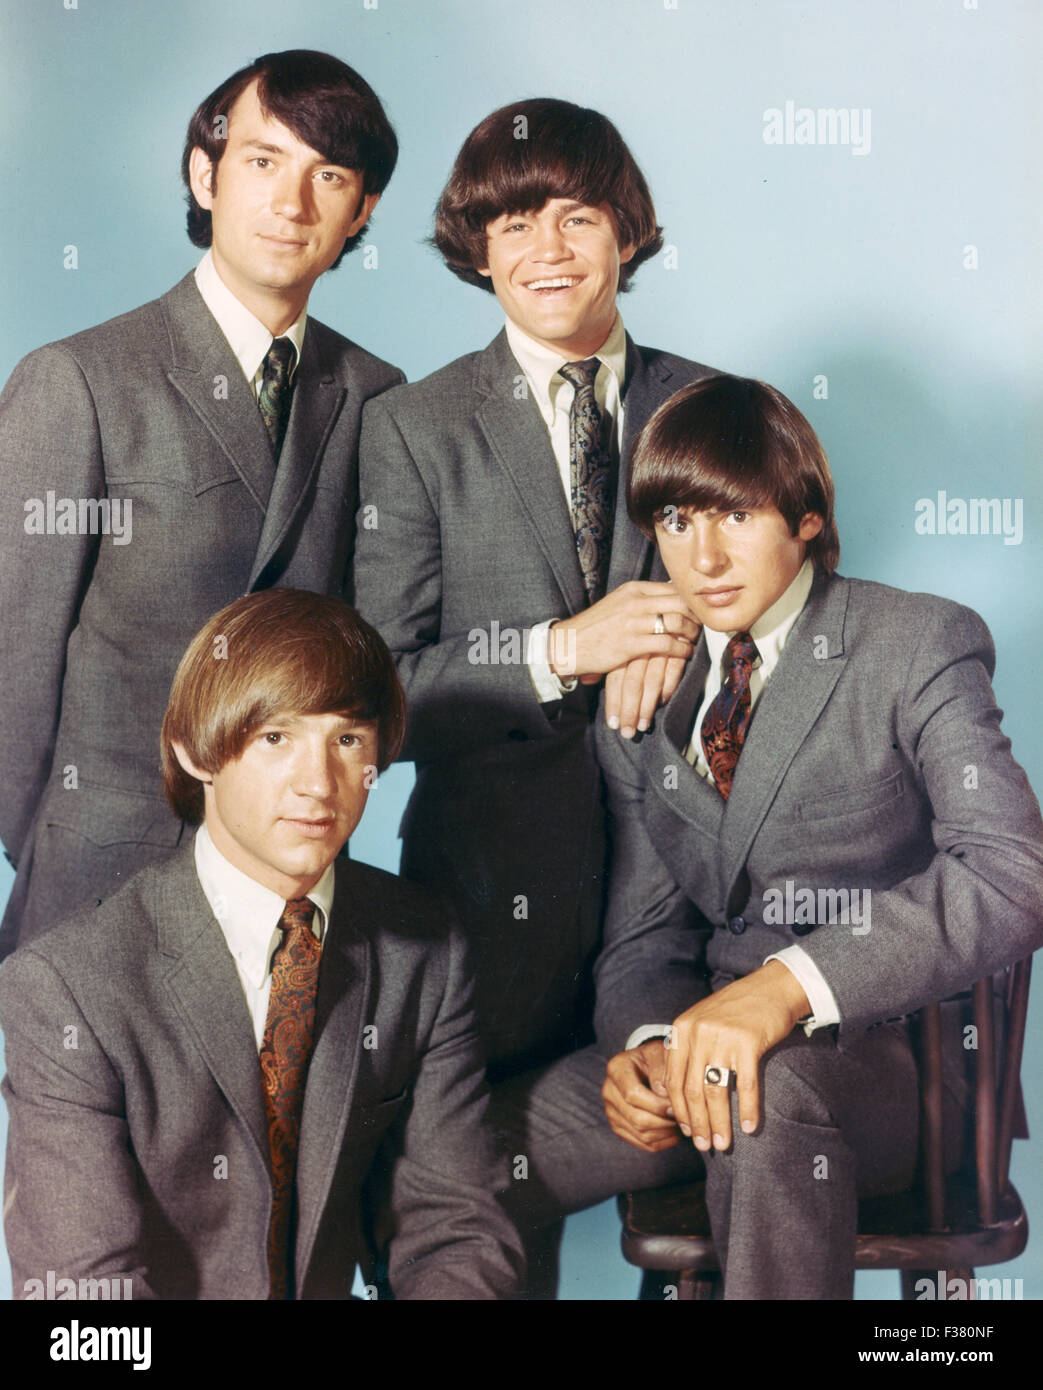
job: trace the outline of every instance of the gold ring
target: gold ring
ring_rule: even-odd
[[[657,612],[653,629],[653,635],[663,635],[667,632],[664,615]]]

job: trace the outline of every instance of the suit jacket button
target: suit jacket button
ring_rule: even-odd
[[[735,935],[740,935],[745,932],[747,925],[742,915],[730,917],[727,921],[727,927],[730,932]]]
[[[792,925],[792,929],[794,936],[803,937],[811,933],[815,925],[814,923],[801,923]]]
[[[527,741],[529,736],[526,731],[519,729],[514,729],[509,731],[507,736],[510,740],[518,742]]]

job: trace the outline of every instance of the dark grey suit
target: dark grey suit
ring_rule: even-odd
[[[191,842],[139,874],[98,909],[64,923],[18,951],[0,968],[0,1015],[8,1053],[4,1095],[10,1111],[5,1208],[16,1298],[30,1279],[132,1277],[134,1298],[265,1299],[269,1293],[266,1239],[271,1207],[269,1144],[257,1047],[235,964],[197,880]],[[483,1125],[485,1090],[470,1001],[470,977],[463,940],[431,897],[378,870],[338,860],[334,902],[321,962],[314,1043],[305,1092],[298,1154],[295,1283],[301,1299],[348,1298],[357,1261],[370,1273],[375,1252],[384,1255],[394,1295],[410,1299],[485,1299],[509,1296],[516,1289],[520,1261],[517,1238],[493,1195],[501,1181]]]
[[[652,1158],[616,1139],[598,1112],[602,1065],[641,1023],[668,1023],[707,992],[755,969],[773,952],[800,943],[837,997],[841,1024],[806,1039],[799,1029],[762,1064],[762,1130],[707,1163],[708,1202],[732,1297],[835,1297],[850,1289],[856,1191],[895,1189],[911,1177],[917,1125],[915,1074],[903,1025],[890,1022],[1028,954],[1043,942],[1043,828],[1037,802],[1003,735],[989,680],[995,659],[988,631],[977,614],[943,599],[820,574],[753,715],[728,802],[683,759],[709,668],[704,642],[651,735],[633,746],[599,728],[598,745],[610,791],[613,856],[604,948],[596,966],[598,1053],[582,1053],[500,1099],[508,1145],[529,1153],[533,1182],[514,1196],[541,1221],[629,1186],[651,1186],[697,1170],[690,1144]],[[788,883],[800,888],[869,892],[869,931],[836,923],[773,922],[775,902]]]
[[[160,795],[158,737],[173,670],[194,633],[216,610],[249,590],[277,585],[340,594],[349,573],[357,492],[357,444],[363,402],[403,375],[315,320],[309,319],[278,470],[249,384],[190,275],[163,297],[119,318],[32,353],[15,370],[0,400],[0,463],[4,484],[0,521],[0,627],[4,680],[0,685],[0,838],[19,871],[2,932],[6,950],[79,906],[95,902],[179,836]],[[51,491],[57,499],[129,498],[133,531],[129,543],[116,545],[109,535],[27,534],[25,503]]]
[[[358,609],[380,630],[395,656],[410,706],[404,757],[417,761],[417,782],[402,826],[403,872],[448,894],[475,946],[479,1030],[492,1062],[533,1062],[576,1047],[584,1025],[576,1007],[598,938],[604,851],[602,791],[590,737],[596,701],[587,686],[552,704],[539,703],[520,645],[522,634],[541,620],[578,613],[586,602],[569,512],[546,427],[525,386],[525,378],[502,332],[487,349],[461,358],[423,381],[388,393],[366,408],[360,456],[360,513],[355,574]],[[608,588],[650,575],[652,549],[625,516],[625,467],[634,436],[654,409],[680,386],[709,369],[655,350],[637,347],[628,338],[624,436]],[[512,653],[507,632],[520,642]]]

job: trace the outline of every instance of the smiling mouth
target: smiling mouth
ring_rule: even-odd
[[[536,280],[527,283],[524,288],[544,295],[569,289],[581,283],[583,277],[562,276]]]

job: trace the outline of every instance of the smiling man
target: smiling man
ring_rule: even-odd
[[[4,921],[0,951],[28,939],[75,907],[97,903],[137,868],[177,842],[180,830],[164,810],[153,745],[174,666],[190,635],[212,611],[244,592],[280,585],[340,594],[349,581],[357,482],[357,444],[363,402],[403,378],[401,373],[307,315],[307,301],[315,281],[357,244],[394,167],[398,144],[376,95],[354,70],[322,52],[293,51],[266,55],[226,80],[198,108],[190,122],[181,166],[189,198],[188,235],[207,254],[173,290],[138,310],[30,354],[16,369],[0,401],[0,629],[6,678],[0,692],[0,836],[18,875]],[[44,535],[30,518],[47,510],[66,519]],[[119,537],[96,524],[118,506],[123,520]]]
[[[9,1131],[4,1220],[17,1297],[44,1297],[46,1289],[108,1290],[95,1296],[199,1299],[347,1299],[358,1263],[370,1278],[378,1258],[398,1299],[487,1299],[510,1296],[519,1277],[517,1240],[493,1194],[503,1184],[483,1122],[485,1095],[464,944],[438,903],[391,875],[335,857],[360,820],[373,779],[396,753],[404,725],[404,701],[391,657],[378,636],[340,599],[278,588],[242,598],[214,616],[194,638],[176,673],[161,734],[164,786],[176,819],[200,829],[170,858],[144,869],[99,909],[69,921],[14,953],[0,972],[0,1016],[6,1040]]]
[[[468,135],[436,210],[435,242],[451,271],[466,283],[496,295],[506,317],[505,328],[485,350],[467,355],[415,385],[390,392],[366,410],[360,458],[361,519],[355,548],[358,607],[389,641],[411,705],[404,755],[417,763],[417,782],[403,825],[403,873],[446,892],[476,947],[478,1021],[496,1076],[573,1049],[589,1030],[589,962],[598,941],[604,850],[602,790],[591,742],[599,683],[612,672],[614,709],[629,730],[650,716],[665,681],[676,683],[697,630],[672,584],[650,581],[653,548],[625,516],[625,479],[630,442],[659,402],[707,368],[629,340],[617,310],[617,295],[663,243],[646,182],[618,131],[602,114],[558,99],[531,99],[498,109]],[[643,706],[641,698],[650,657],[654,667]]]
[[[832,479],[822,448],[808,422],[781,393],[759,382],[719,376],[684,388],[652,417],[636,447],[629,487],[629,515],[656,542],[667,571],[704,637],[650,736],[632,745],[597,730],[608,789],[614,848],[604,947],[596,967],[598,1048],[561,1060],[510,1106],[508,1087],[496,1098],[511,1145],[529,1155],[529,1180],[512,1187],[519,1221],[537,1224],[628,1189],[705,1176],[707,1208],[728,1299],[838,1299],[852,1296],[858,1197],[907,1188],[916,1164],[919,1096],[907,1015],[1025,957],[1042,943],[1043,824],[1036,799],[1004,736],[990,683],[995,650],[979,616],[946,599],[840,577]],[[946,1133],[957,1158],[969,1053],[958,1045],[945,1056]]]

